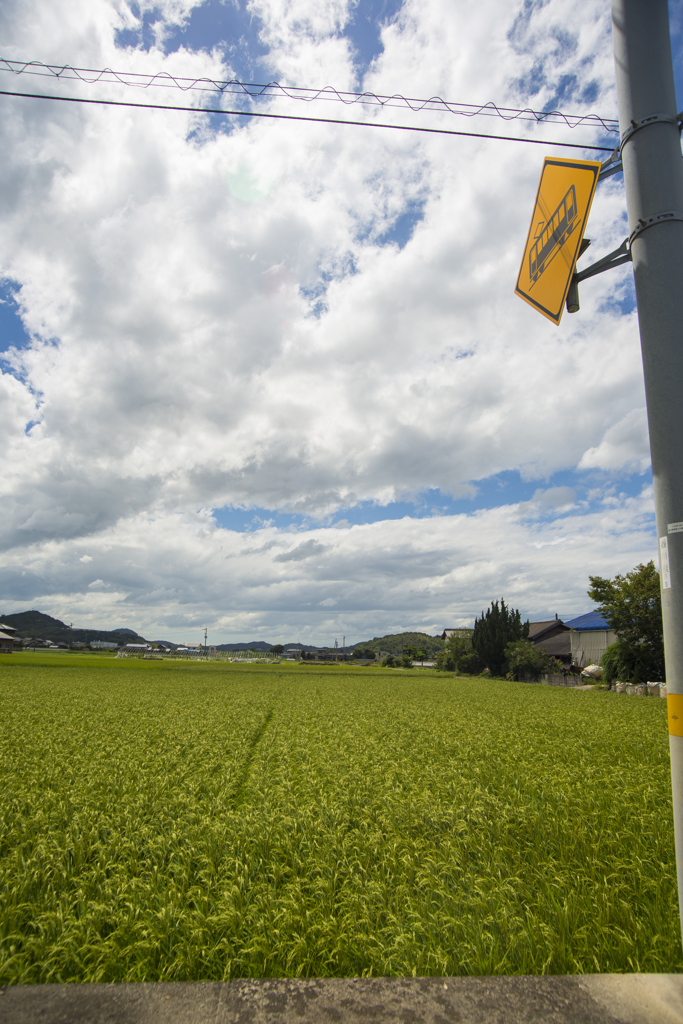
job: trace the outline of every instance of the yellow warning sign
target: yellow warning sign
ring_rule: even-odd
[[[561,319],[601,168],[601,162],[551,158],[545,158],[530,227],[515,290],[519,296],[557,325]]]

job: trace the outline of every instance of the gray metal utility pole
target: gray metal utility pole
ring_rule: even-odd
[[[657,532],[659,540],[675,834],[681,923],[683,930],[683,171],[672,63],[667,0],[612,0],[613,41],[623,164],[643,362],[653,472]]]

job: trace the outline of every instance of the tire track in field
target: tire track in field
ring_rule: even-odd
[[[236,780],[233,801],[233,807],[238,808],[244,801],[253,763],[259,746],[274,714],[275,706],[272,706],[267,712],[263,720],[253,733],[249,742],[245,760],[239,775]]]

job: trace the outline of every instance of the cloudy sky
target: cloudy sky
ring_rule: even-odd
[[[617,138],[592,122],[575,127],[339,102],[330,98],[303,102],[272,92],[260,100],[158,84],[146,88],[13,73],[18,61],[190,79],[231,80],[402,96],[617,117],[608,0],[297,0],[5,0],[0,11],[2,90],[195,107],[206,106],[547,139],[546,145],[368,127],[0,97],[0,332],[2,475],[0,613],[38,609],[80,626],[131,627],[151,638],[196,641],[205,625],[213,642],[259,639],[347,644],[388,632],[472,624],[475,614],[501,595],[531,619],[589,611],[588,575],[621,573],[656,554],[644,393],[631,269],[626,266],[582,285],[582,310],[555,327],[513,294],[544,155],[602,158],[588,149],[561,150],[553,141],[608,146]],[[627,233],[622,176],[600,183],[588,226],[589,262],[618,246]],[[680,10],[675,8],[673,52],[683,52]]]

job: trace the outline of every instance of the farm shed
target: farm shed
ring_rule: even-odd
[[[13,646],[16,630],[11,627],[0,623],[0,653],[13,653]]]
[[[544,651],[548,656],[553,657],[564,664],[569,665],[572,663],[571,640],[569,631],[557,634],[542,640],[534,645]]]
[[[568,631],[569,627],[556,615],[554,619],[534,622],[529,622],[529,633],[528,638],[532,643],[536,643],[543,639],[547,639],[560,633]]]
[[[572,658],[572,652],[570,636],[570,628],[556,615],[555,619],[551,620],[529,623],[529,639],[535,646],[540,648],[548,655],[556,658],[563,663],[571,664]]]
[[[567,622],[570,632],[572,662],[580,666],[585,666],[599,663],[600,659],[606,648],[617,640],[617,633],[609,627],[607,621],[595,610]]]
[[[119,650],[119,656],[142,656],[152,650],[151,646],[147,644],[126,644],[123,648]]]

